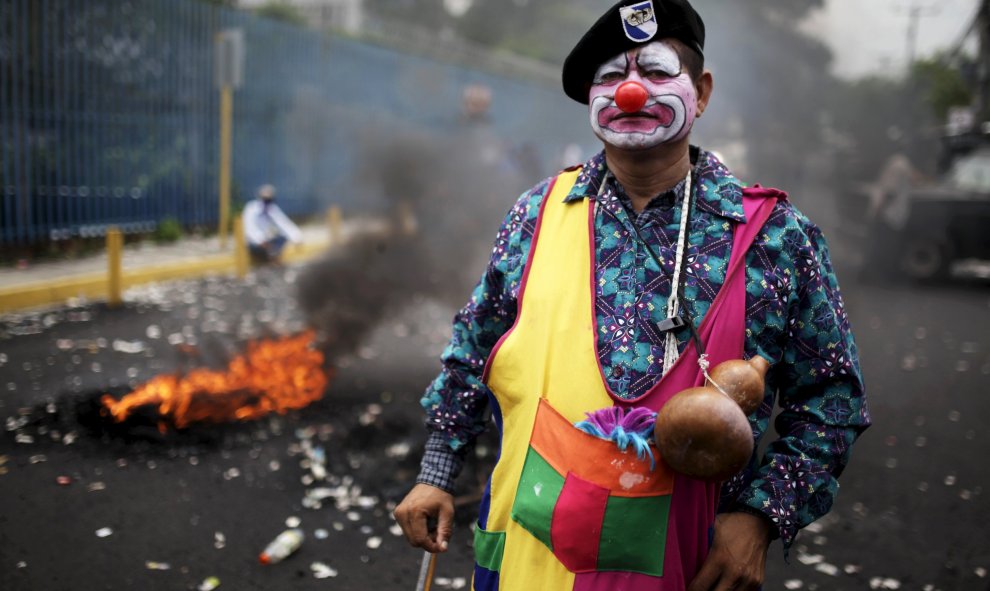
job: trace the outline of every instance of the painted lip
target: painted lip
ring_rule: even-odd
[[[612,105],[603,108],[598,115],[598,124],[603,128],[618,132],[640,132],[651,133],[661,127],[670,127],[676,119],[676,114],[670,106],[658,103],[654,103],[635,113],[627,113]]]

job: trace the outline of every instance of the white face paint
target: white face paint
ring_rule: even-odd
[[[625,149],[645,149],[682,139],[689,134],[696,117],[697,91],[688,74],[683,70],[680,58],[673,46],[668,41],[657,41],[618,55],[604,63],[596,73],[589,95],[590,121],[595,135],[608,144]],[[625,81],[637,81],[645,87],[649,97],[643,109],[636,113],[625,113],[616,106],[614,96],[616,89]]]

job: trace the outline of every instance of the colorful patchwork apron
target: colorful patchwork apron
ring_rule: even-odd
[[[516,323],[497,344],[486,365],[485,380],[493,394],[492,407],[502,440],[499,458],[486,491],[475,532],[476,563],[473,586],[477,591],[612,591],[683,591],[700,567],[707,553],[720,486],[676,474],[658,457],[654,470],[631,450],[623,453],[614,443],[587,434],[573,426],[588,412],[611,406],[660,408],[673,394],[704,382],[692,342],[664,378],[640,399],[623,400],[609,390],[596,355],[596,320],[594,308],[594,207],[589,199],[563,203],[580,171],[560,174],[543,202],[521,288]],[[745,330],[745,253],[772,210],[780,192],[758,189],[744,189],[744,208],[748,222],[736,226],[726,281],[698,329],[712,364],[742,355]]]

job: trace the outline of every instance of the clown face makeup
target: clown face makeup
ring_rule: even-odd
[[[589,99],[591,125],[596,136],[608,144],[625,149],[645,149],[682,139],[688,135],[696,118],[697,92],[687,72],[683,71],[680,58],[673,46],[665,41],[657,41],[623,53],[604,63],[596,72]],[[626,81],[638,82],[646,89],[648,96],[645,106],[636,113],[624,113],[615,103],[616,88]]]

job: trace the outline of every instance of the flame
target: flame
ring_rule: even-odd
[[[222,422],[252,420],[273,412],[282,414],[289,410],[302,408],[322,397],[328,381],[327,372],[323,369],[324,355],[311,346],[315,333],[308,331],[294,336],[248,343],[247,352],[232,359],[225,371],[196,369],[183,376],[159,375],[119,400],[105,394],[100,401],[117,422],[123,422],[137,408],[148,405],[157,405],[160,414],[178,429],[197,422]],[[163,421],[158,423],[160,430],[166,427]]]

